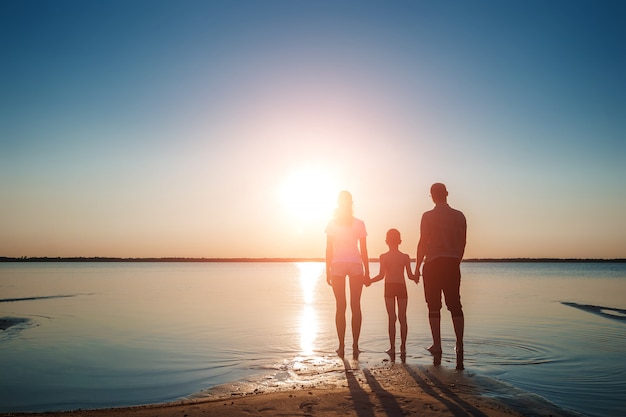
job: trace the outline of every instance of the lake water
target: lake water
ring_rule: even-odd
[[[313,379],[335,363],[334,301],[330,287],[325,282],[322,263],[0,263],[0,320],[20,322],[0,332],[0,412],[58,410],[132,405],[170,401],[187,397],[217,385],[244,380],[257,385],[271,378],[273,385],[306,378],[306,372],[297,372],[307,366]],[[462,299],[466,316],[465,373],[474,373],[538,395],[563,408],[591,416],[622,416],[626,406],[626,263],[462,263]],[[384,363],[387,358],[387,327],[382,282],[363,289],[362,366]],[[432,364],[432,357],[424,348],[431,344],[422,285],[409,284],[409,330],[407,364]],[[442,311],[443,367],[454,368],[454,335],[449,314]],[[378,272],[378,264],[372,264],[372,273]],[[352,345],[348,329],[347,346]]]

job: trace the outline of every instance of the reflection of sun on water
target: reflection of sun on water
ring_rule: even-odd
[[[304,305],[300,319],[300,334],[302,355],[311,355],[315,349],[315,340],[318,332],[317,313],[313,303],[315,294],[315,289],[319,281],[319,279],[325,267],[323,263],[303,262],[297,264],[300,272],[299,277],[303,297]]]

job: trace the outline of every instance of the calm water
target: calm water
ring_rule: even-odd
[[[40,411],[117,406],[161,402],[183,398],[216,385],[244,379],[262,381],[264,375],[274,374],[274,381],[292,382],[293,371],[308,365],[314,375],[335,360],[334,299],[322,275],[323,263],[7,263],[0,265],[0,317],[27,320],[0,332],[0,411]],[[564,408],[592,416],[622,416],[626,402],[626,264],[594,263],[463,263],[462,298],[466,314],[465,372],[488,376],[543,397]],[[382,282],[363,290],[362,365],[382,364],[388,344]],[[430,364],[433,360],[425,349],[430,339],[422,285],[409,284],[409,335],[407,364]],[[444,366],[454,368],[453,335],[449,314],[443,312]],[[378,264],[372,264],[373,273],[378,272]]]

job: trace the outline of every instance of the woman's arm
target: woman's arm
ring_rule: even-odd
[[[332,236],[328,235],[327,237],[326,252],[325,258],[326,266],[326,280],[329,285],[332,285],[330,269],[331,263],[332,265],[332,261],[334,250],[334,240]]]
[[[366,239],[365,237],[359,239],[359,246],[362,260],[365,270],[365,276],[368,280],[370,278],[369,261],[367,248]]]
[[[385,263],[384,262],[382,256],[381,256],[379,260],[380,269],[379,270],[379,274],[373,278],[370,279],[370,284],[381,280],[385,277],[386,273]]]

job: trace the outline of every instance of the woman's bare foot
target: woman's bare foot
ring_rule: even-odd
[[[442,351],[441,346],[437,346],[433,345],[426,349],[433,355],[438,355],[442,353]]]
[[[343,345],[341,345],[336,351],[337,355],[341,358],[343,359],[345,354],[344,350],[345,350]]]
[[[353,344],[352,349],[353,347],[353,359],[357,360],[359,357],[359,355],[361,352],[359,348],[358,344]]]

